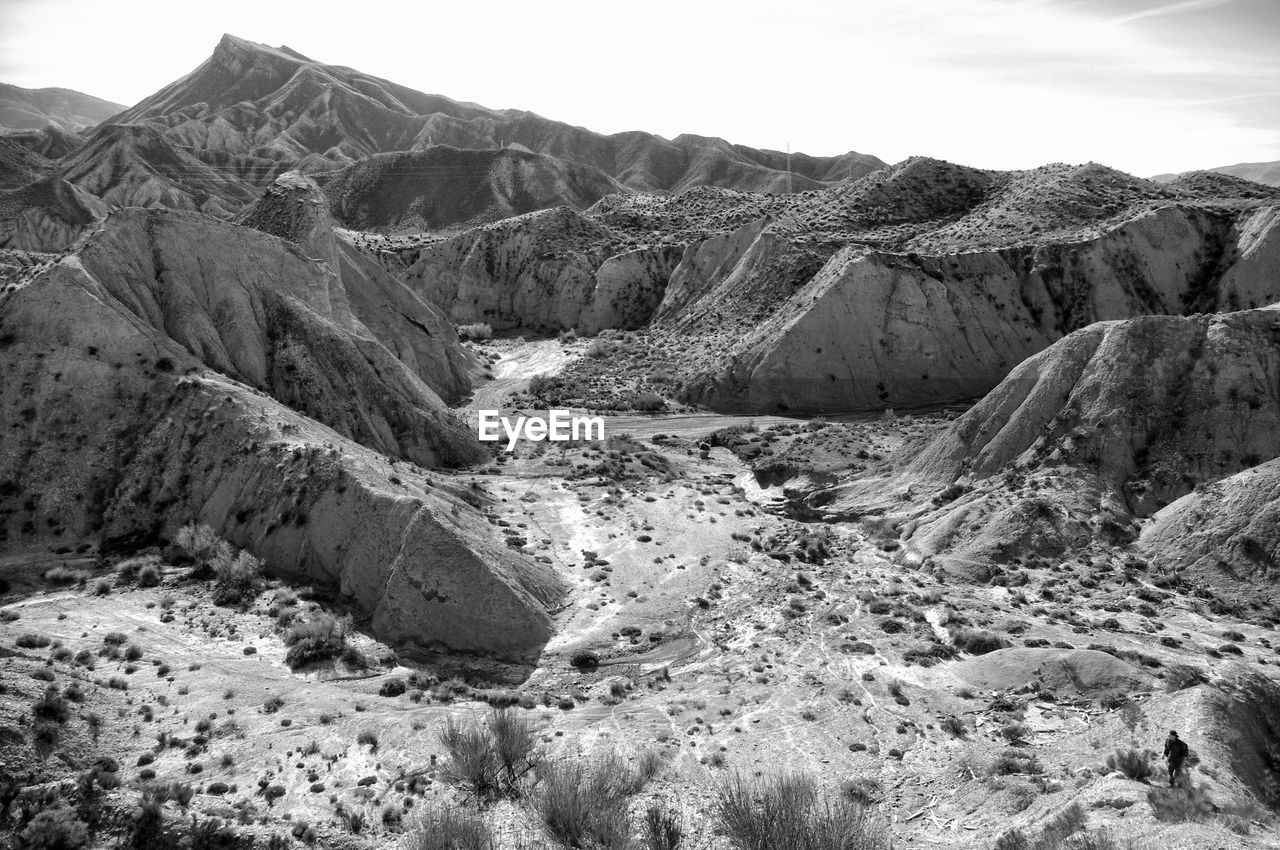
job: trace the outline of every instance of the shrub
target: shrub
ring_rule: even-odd
[[[348,622],[344,619],[338,619],[326,613],[320,612],[304,622],[295,623],[285,632],[283,640],[288,648],[284,659],[290,668],[295,670],[308,664],[344,655],[347,648]]]
[[[59,695],[55,686],[51,685],[46,688],[43,696],[35,701],[32,707],[32,713],[37,719],[53,721],[60,724],[66,722],[70,713],[70,706],[68,700]]]
[[[16,640],[16,645],[20,648],[32,649],[48,647],[51,643],[51,639],[46,636],[34,633],[28,632],[20,635]]]
[[[737,775],[718,790],[714,808],[714,815],[722,831],[737,850],[772,850],[785,847],[801,850],[878,850],[891,847],[888,827],[861,805],[849,799],[830,800],[822,796],[807,778],[792,776],[778,776],[753,787]]]
[[[248,552],[241,551],[232,557],[229,546],[226,552],[220,552],[217,558],[211,564],[216,580],[213,598],[214,604],[230,606],[239,605],[248,601],[256,592],[262,571],[262,562]]]
[[[1131,780],[1143,782],[1152,775],[1153,771],[1149,754],[1141,750],[1131,748],[1127,750],[1117,749],[1115,753],[1107,758],[1106,767],[1113,771],[1119,772]]]
[[[448,718],[438,737],[449,757],[441,772],[445,781],[462,786],[482,799],[497,792],[499,779],[499,764],[487,731],[475,723],[463,724],[455,722],[453,718]]]
[[[432,804],[421,811],[414,825],[405,836],[403,842],[404,850],[497,850],[498,845],[485,821],[479,815],[440,804]]]
[[[230,559],[232,553],[230,545],[218,536],[210,526],[191,523],[180,529],[174,537],[174,543],[187,552],[197,564],[197,569],[208,569],[218,560]]]
[[[628,797],[636,791],[636,777],[614,756],[609,756],[596,765],[589,765],[581,761],[558,760],[541,762],[537,769],[539,783],[534,800],[534,808],[548,833],[556,842],[569,847],[599,846],[604,847],[621,847],[629,837]]]
[[[379,742],[378,734],[371,730],[363,730],[358,733],[357,740],[358,745],[369,745],[373,751],[377,750]]]
[[[1185,664],[1172,664],[1167,668],[1165,676],[1166,688],[1172,692],[1181,690],[1195,686],[1205,681],[1204,672],[1197,667]]]
[[[89,845],[89,836],[88,827],[76,812],[67,806],[61,805],[47,807],[38,812],[20,833],[20,846],[29,850],[75,850]]]
[[[379,695],[388,698],[400,696],[407,690],[407,686],[404,680],[398,677],[394,677],[383,682],[379,689]]]
[[[966,628],[959,628],[951,632],[954,644],[959,649],[977,656],[997,650],[1010,647],[1011,643],[1006,638],[991,631]]]
[[[678,812],[663,808],[659,803],[655,802],[650,804],[646,811],[644,832],[645,842],[648,850],[678,850],[683,839],[683,827],[682,820]]]
[[[458,334],[460,339],[475,341],[490,339],[493,335],[493,329],[489,323],[476,323],[458,326]]]
[[[502,773],[504,781],[509,789],[514,789],[525,774],[532,770],[539,759],[535,734],[526,716],[508,708],[490,710],[486,724],[493,751]]]
[[[570,659],[570,665],[578,669],[589,670],[598,667],[599,663],[599,658],[595,652],[584,650],[573,654]]]

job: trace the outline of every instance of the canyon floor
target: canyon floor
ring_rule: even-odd
[[[1274,847],[1279,839],[1246,764],[1280,705],[1258,701],[1255,676],[1271,677],[1280,658],[1269,628],[1212,610],[1198,599],[1158,590],[1116,558],[1030,568],[1017,588],[961,585],[903,558],[896,542],[869,523],[805,523],[787,517],[780,488],[762,486],[735,450],[699,447],[717,429],[730,428],[791,457],[883,456],[946,425],[954,412],[862,416],[839,422],[700,415],[608,417],[604,444],[525,443],[481,469],[457,475],[494,496],[486,517],[518,548],[551,565],[572,588],[556,617],[556,634],[533,668],[478,677],[466,658],[402,658],[358,632],[350,640],[371,663],[365,670],[333,662],[291,672],[275,617],[286,598],[330,608],[325,598],[274,580],[243,610],[215,606],[206,585],[186,578],[187,568],[165,565],[157,586],[122,585],[88,553],[8,555],[0,568],[22,600],[0,608],[0,725],[7,771],[61,759],[68,775],[103,756],[123,782],[102,794],[122,800],[138,778],[189,783],[197,792],[186,807],[168,803],[173,818],[234,820],[263,842],[288,835],[326,847],[387,847],[431,800],[474,808],[475,802],[439,774],[446,757],[439,736],[446,721],[482,718],[492,703],[519,703],[548,755],[593,760],[611,752],[654,773],[630,801],[635,829],[650,804],[678,812],[688,848],[728,848],[713,818],[717,791],[732,776],[808,775],[830,795],[855,794],[874,803],[898,847],[989,847],[1012,827],[1034,836],[1076,803],[1087,835],[1107,834],[1122,846],[1180,848]],[[549,341],[505,341],[478,346],[492,356],[492,379],[466,405],[499,405],[536,374],[561,366],[581,349]],[[1168,729],[1180,729],[1194,752],[1193,781],[1211,807],[1193,822],[1161,821],[1148,795],[1168,781],[1157,753]],[[502,847],[552,846],[525,802],[516,798],[484,807]],[[53,741],[31,743],[18,732],[49,685],[76,691],[70,714]],[[1128,749],[1150,750],[1153,775],[1138,782],[1107,766],[1108,755]],[[957,637],[985,628],[1008,639],[993,653]]]

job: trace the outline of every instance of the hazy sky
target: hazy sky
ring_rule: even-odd
[[[63,86],[129,105],[199,65],[225,32],[272,45],[285,44],[319,61],[350,66],[417,89],[498,108],[516,107],[606,133],[638,128],[670,137],[684,132],[720,136],[740,144],[828,155],[854,149],[894,161],[920,153],[980,167],[1008,168],[1093,160],[1143,175],[1248,161],[1280,160],[1280,0],[819,0],[703,2],[699,0],[410,2],[272,3],[233,0],[193,3],[134,0],[0,0],[0,80],[27,87]]]

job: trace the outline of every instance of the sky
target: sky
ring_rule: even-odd
[[[1026,168],[1050,162],[1096,161],[1143,176],[1244,162],[1280,160],[1280,0],[790,0],[786,2],[687,0],[485,0],[481,2],[242,2],[179,3],[139,0],[0,0],[0,81],[30,88],[61,85],[129,106],[202,63],[224,32],[267,44],[288,46],[318,61],[347,66],[423,91],[496,108],[519,108],[604,133],[643,129],[669,138],[684,133],[723,137],[735,143],[825,156],[855,150],[892,162],[921,154],[983,168]]]

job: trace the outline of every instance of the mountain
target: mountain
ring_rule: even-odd
[[[362,159],[324,179],[324,190],[336,218],[343,226],[360,230],[391,229],[436,230],[481,224],[563,204],[582,211],[606,195],[629,190],[596,168],[520,150],[461,150],[439,144],[421,151],[379,154]]]
[[[12,85],[0,83],[0,129],[17,130],[37,130],[52,126],[72,132],[91,127],[124,110],[123,106],[72,90],[61,88],[27,89]]]
[[[1092,322],[1152,314],[1181,314],[1264,305],[1280,299],[1280,236],[1276,216],[1280,193],[1227,178],[1184,186],[1159,185],[1094,164],[1048,166],[1024,172],[986,172],[926,158],[914,158],[856,180],[788,196],[703,187],[676,195],[613,194],[583,213],[561,208],[502,221],[415,248],[399,278],[459,323],[489,322],[494,328],[594,332],[609,328],[648,330],[644,353],[628,370],[669,375],[676,399],[725,411],[840,411],[945,403],[974,398],[995,387],[1019,362]],[[599,386],[594,365],[580,360],[564,374],[567,387]],[[565,392],[544,402],[610,407],[615,400]]]
[[[799,496],[811,511],[830,517],[875,517],[886,526],[898,529],[908,560],[930,559],[953,573],[975,579],[975,565],[995,565],[992,570],[1050,559],[1088,558],[1139,538],[1139,520],[1151,518],[1138,543],[1154,566],[1233,592],[1264,592],[1251,586],[1280,555],[1280,531],[1264,497],[1276,488],[1275,460],[1280,451],[1280,310],[1266,309],[1187,317],[1153,316],[1092,324],[1020,364],[1005,380],[939,434],[835,486],[813,488]],[[1225,556],[1240,570],[1221,570],[1216,562]]]
[[[519,149],[575,164],[554,169],[593,168],[628,188],[649,191],[677,191],[699,185],[716,185],[760,191],[783,191],[792,183],[798,190],[863,175],[885,165],[874,157],[853,153],[837,157],[792,156],[789,176],[787,154],[735,145],[719,139],[690,136],[669,140],[637,131],[607,136],[516,110],[496,110],[415,91],[351,69],[318,63],[287,47],[273,48],[227,35],[221,41],[209,59],[192,72],[113,118],[110,126],[138,128],[134,144],[151,145],[158,140],[245,186],[263,187],[289,167],[316,174],[330,172],[376,154],[423,150],[442,145],[460,149]],[[231,209],[246,202],[241,193],[209,181],[193,162],[175,163]],[[121,158],[114,150],[98,146],[82,167],[92,171],[105,169],[104,159]],[[161,178],[175,183],[173,194],[192,194],[172,169]],[[129,163],[133,182],[147,183],[143,163]],[[145,193],[155,203],[173,195],[152,188]],[[120,131],[104,127],[96,135],[114,134],[118,144]]]
[[[1280,161],[1274,162],[1242,163],[1205,169],[1206,171],[1221,174],[1271,186],[1280,186]],[[1186,172],[1182,174],[1162,174],[1151,178],[1158,182],[1171,182],[1176,179],[1199,172]]]
[[[536,654],[552,633],[547,608],[562,591],[555,574],[506,546],[476,510],[485,499],[479,488],[462,489],[421,468],[468,465],[486,456],[465,426],[444,405],[468,391],[469,356],[460,349],[455,331],[436,310],[338,239],[317,185],[295,173],[283,176],[234,225],[197,212],[132,208],[110,214],[66,257],[38,265],[0,295],[0,342],[8,368],[0,386],[0,408],[15,425],[0,436],[0,534],[9,549],[96,542],[103,552],[127,551],[171,539],[178,527],[196,520],[266,560],[277,575],[334,589],[349,599],[380,639],[396,644],[435,645],[517,661]]]

